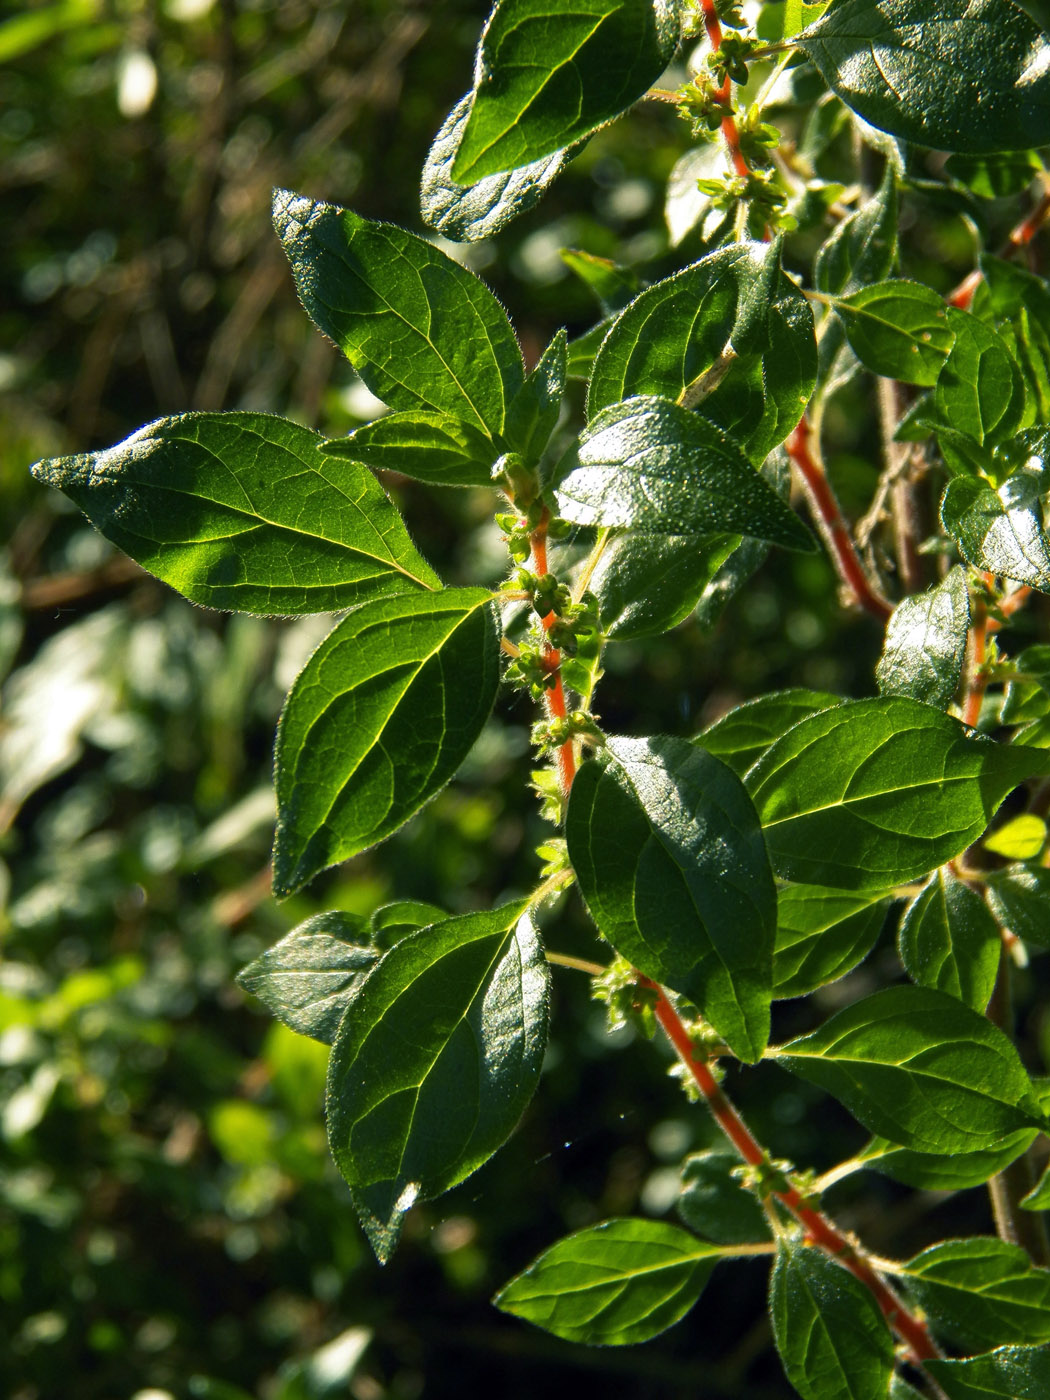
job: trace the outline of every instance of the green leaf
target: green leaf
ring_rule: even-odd
[[[884,279],[890,274],[896,261],[898,208],[896,173],[892,162],[887,162],[882,183],[877,193],[856,211],[841,221],[817,253],[814,263],[814,284],[822,293],[843,294]]]
[[[812,314],[804,296],[780,268],[780,244],[735,243],[643,291],[614,323],[596,358],[588,395],[589,415],[634,395],[651,394],[701,407],[703,415],[735,436],[756,466],[789,434],[800,418],[816,381],[816,352]]]
[[[1038,468],[1023,467],[1016,471],[996,490],[980,479],[958,476],[949,481],[941,503],[941,520],[945,530],[956,540],[963,555],[976,568],[1000,575],[1043,592],[1050,592],[1050,545],[1044,532],[1040,500],[1045,486],[1045,475],[1041,462]]]
[[[828,7],[829,0],[785,0],[781,3],[775,2],[763,4],[757,21],[756,34],[767,42],[774,43],[793,36],[820,17]]]
[[[443,787],[463,761],[489,715],[499,683],[499,631],[490,593],[477,589],[448,589],[439,593],[403,595],[364,604],[350,612],[317,648],[291,688],[280,719],[275,754],[278,821],[274,853],[274,890],[281,895],[295,892],[323,868],[348,859],[391,834]]]
[[[987,886],[988,901],[997,919],[1017,937],[1041,947],[1050,947],[1050,870],[1040,866],[1030,866],[1017,864],[992,875]]]
[[[393,225],[369,221],[351,212],[280,189],[274,193],[273,222],[288,257],[300,297],[313,322],[343,351],[369,389],[394,410],[430,409],[452,417],[491,437],[502,432],[508,405],[525,380],[521,352],[503,309],[480,280],[430,243]]]
[[[453,486],[491,486],[491,467],[498,454],[493,442],[475,429],[443,413],[415,410],[384,415],[358,428],[346,437],[324,442],[324,452],[332,457],[360,462],[374,470],[387,470],[436,485]]]
[[[560,254],[562,261],[593,293],[605,314],[616,315],[637,295],[640,285],[639,277],[634,271],[616,263],[611,259],[595,255],[580,249],[563,248]]]
[[[375,910],[370,919],[368,925],[373,942],[385,949],[406,934],[449,918],[447,912],[438,906],[422,901],[407,899],[394,901]]]
[[[599,613],[602,630],[609,640],[625,641],[666,632],[687,618],[722,565],[739,544],[739,535],[663,536],[632,533],[615,536],[605,550],[591,578],[590,588],[599,600]]]
[[[935,1359],[924,1363],[950,1400],[1044,1400],[1050,1392],[1050,1347],[1029,1348],[1005,1346],[985,1355],[955,1360]]]
[[[1033,1128],[1004,1135],[998,1146],[987,1150],[955,1152],[948,1156],[937,1153],[921,1153],[895,1145],[882,1138],[873,1139],[863,1154],[869,1167],[906,1184],[924,1190],[958,1191],[983,1185],[1027,1150],[1038,1134]]]
[[[945,166],[946,172],[983,199],[1003,198],[1022,193],[1044,167],[1034,151],[1022,150],[1015,153],[996,153],[991,156],[957,154],[950,157]]]
[[[919,896],[909,906],[900,925],[898,943],[900,958],[910,977],[919,985],[935,988],[961,1000],[976,1011],[983,1012],[988,1005],[998,974],[1002,943],[997,925],[981,897],[943,867]]]
[[[755,470],[732,439],[713,423],[663,398],[642,395],[600,411],[559,464],[555,484],[560,515],[575,523],[674,535],[725,532],[744,534],[806,552],[814,547],[810,531]]]
[[[585,901],[602,935],[643,973],[692,999],[738,1057],[753,1063],[761,1055],[768,1037],[772,950],[775,932],[776,896],[755,814],[739,779],[720,760],[682,739],[659,737],[648,739],[610,738],[598,759],[582,765],[570,793],[566,825],[567,849]]]
[[[1033,860],[1040,855],[1047,839],[1047,825],[1044,819],[1032,813],[1021,813],[987,835],[982,842],[984,849],[1012,860]]]
[[[805,717],[840,704],[841,697],[828,693],[797,687],[760,696],[735,707],[704,730],[694,741],[718,757],[742,777],[771,744]]]
[[[333,459],[324,449],[320,435],[283,419],[256,413],[188,413],[148,424],[123,442],[105,451],[40,461],[31,469],[37,478],[66,492],[104,535],[144,567],[194,602],[215,608],[269,614],[322,612],[344,608],[379,593],[403,592],[408,584],[435,589],[441,582],[416,551],[398,513],[366,468]]]
[[[962,723],[932,708],[901,696],[843,703],[802,720],[772,745],[750,770],[746,780],[762,824],[774,871],[787,880],[847,889],[880,889],[919,877],[956,856],[981,835],[1004,796],[1026,778],[1050,773],[1050,756],[1038,749],[998,744],[969,735]]]
[[[849,345],[865,367],[879,375],[922,386],[935,385],[953,343],[954,333],[949,325],[946,306],[940,296],[928,286],[904,279],[896,279],[867,285],[845,297],[834,297],[829,300],[841,320]]]
[[[888,899],[807,885],[787,885],[778,890],[778,918],[774,962],[774,998],[779,999],[803,996],[840,978],[859,964],[873,948],[885,921]]]
[[[969,599],[965,570],[957,565],[936,585],[924,593],[909,596],[895,608],[888,625],[881,657],[876,669],[876,678],[881,694],[910,697],[940,709],[947,709],[958,690],[965,658],[970,619]]]
[[[577,142],[622,113],[647,91],[671,60],[680,40],[677,6],[672,0],[561,0],[552,8],[548,0],[500,0],[488,21],[478,50],[473,104],[451,171],[455,180],[469,184],[499,172],[526,167]]]
[[[899,1269],[908,1292],[928,1315],[936,1330],[954,1343],[968,1350],[990,1350],[1005,1343],[1036,1344],[1050,1341],[1050,1270],[1035,1267],[1024,1249],[996,1238],[972,1238],[944,1241],[921,1252]]]
[[[948,326],[955,338],[938,378],[932,403],[939,419],[957,431],[969,436],[980,445],[1003,441],[1017,431],[1024,406],[1024,388],[1020,373],[1003,341],[995,330],[968,312],[949,305],[946,312]]]
[[[776,1052],[780,1064],[837,1097],[868,1129],[914,1151],[946,1154],[995,1149],[1006,1134],[1043,1122],[1043,1115],[1013,1043],[984,1017],[954,998],[929,988],[903,985],[881,990],[837,1013],[816,1031],[788,1043]]]
[[[770,1312],[776,1345],[789,1380],[805,1400],[884,1400],[894,1367],[894,1343],[888,1327],[871,1292],[843,1267],[819,1250],[782,1239],[770,1283]]]
[[[1050,78],[1045,61],[1046,38],[1032,20],[1011,0],[842,0],[797,40],[838,96],[871,125],[924,147],[972,153],[1024,150],[1050,143]]]
[[[509,446],[531,463],[538,462],[558,422],[565,390],[567,374],[567,333],[559,329],[510,405],[504,435]]]
[[[260,999],[274,1015],[292,1030],[331,1045],[341,1019],[379,955],[378,949],[361,944],[365,935],[359,920],[336,910],[312,916],[240,971],[236,979],[244,989]]]
[[[1043,324],[1050,316],[1050,283],[1023,268],[986,252],[979,254],[978,265],[983,277],[974,294],[972,305],[972,313],[998,327],[1005,321],[1011,321],[1024,309]]]
[[[682,1164],[682,1192],[677,1203],[677,1209],[685,1223],[701,1237],[719,1244],[742,1244],[765,1241],[771,1238],[770,1225],[756,1196],[744,1187],[733,1174],[741,1165],[739,1156],[722,1148],[689,1155]]]
[[[708,231],[707,216],[712,210],[711,197],[700,190],[697,182],[701,179],[717,179],[724,174],[725,167],[723,151],[718,142],[688,149],[676,162],[667,180],[664,215],[672,248],[677,248],[694,228],[701,224],[704,233]],[[726,218],[725,211],[715,211],[713,222],[720,222]]]
[[[1042,1211],[1050,1209],[1050,1167],[1044,1173],[1037,1185],[1022,1198],[1020,1202],[1021,1207],[1027,1210]]]
[[[470,242],[492,237],[518,216],[534,206],[577,151],[558,150],[522,168],[491,175],[467,187],[453,180],[451,172],[470,113],[472,95],[468,94],[455,105],[440,128],[429,151],[423,170],[420,195],[421,212],[425,222],[445,237],[457,242]]]
[[[594,360],[603,340],[613,324],[613,318],[609,317],[599,322],[582,334],[569,342],[567,349],[567,379],[585,382],[589,380]]]
[[[548,974],[542,945],[522,902],[449,919],[402,939],[380,960],[359,991],[352,1015],[343,1021],[331,1053],[326,1096],[329,1142],[338,1167],[351,1188],[357,1210],[380,1261],[386,1261],[395,1246],[403,1216],[414,1201],[433,1198],[465,1178],[493,1154],[511,1133],[536,1086],[546,1041]]]
[[[496,1307],[569,1341],[597,1345],[623,1345],[647,1341],[679,1321],[696,1303],[722,1251],[669,1224],[651,1220],[623,1218],[610,1220],[562,1239],[541,1254],[527,1269],[510,1281],[492,1300]]]

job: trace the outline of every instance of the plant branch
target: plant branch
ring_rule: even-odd
[[[543,653],[545,670],[554,679],[545,692],[545,706],[549,717],[564,719],[568,716],[564,689],[560,673],[561,656],[559,650],[545,640]],[[533,570],[539,578],[549,572],[547,550],[547,531],[550,511],[544,507],[540,520],[531,537],[532,556],[531,561]],[[576,759],[571,738],[557,749],[557,765],[563,792],[567,797],[576,773]],[[541,620],[545,633],[549,633],[558,620],[552,612]]]

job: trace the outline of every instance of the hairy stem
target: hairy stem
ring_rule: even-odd
[[[561,656],[557,648],[545,640],[543,655],[545,671],[554,679],[545,691],[545,706],[549,717],[564,719],[568,715],[565,694],[560,673]],[[538,577],[549,573],[547,550],[547,531],[549,512],[545,508],[539,522],[531,537],[532,554],[531,559],[532,568]],[[563,792],[567,797],[576,773],[576,761],[573,744],[570,739],[557,749],[557,765]],[[541,620],[545,632],[549,633],[556,623],[555,613],[551,612]]]

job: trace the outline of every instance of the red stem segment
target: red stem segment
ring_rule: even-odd
[[[1043,194],[1033,211],[1015,226],[998,252],[997,256],[1006,257],[1031,243],[1040,229],[1050,216],[1050,189]],[[978,268],[966,276],[947,297],[949,304],[965,310],[969,308],[977,288],[983,280],[983,274]]]
[[[560,673],[561,655],[558,649],[545,642],[543,653],[544,670],[555,679],[545,692],[545,704],[549,717],[564,719],[568,715],[564,689]],[[548,511],[544,509],[539,524],[531,535],[532,555],[532,569],[538,577],[548,573],[547,540]],[[557,760],[562,789],[567,797],[577,771],[573,743],[569,740],[558,748]],[[555,614],[551,612],[541,620],[546,633],[550,631],[557,621]]]
[[[942,1355],[922,1321],[908,1310],[889,1285],[873,1268],[854,1243],[837,1229],[827,1216],[807,1203],[798,1190],[789,1186],[787,1190],[773,1192],[774,1196],[802,1225],[810,1242],[823,1249],[851,1272],[873,1295],[887,1321],[909,1348],[912,1359],[918,1363]],[[756,1167],[767,1165],[769,1159],[715,1079],[706,1059],[697,1053],[686,1028],[661,986],[639,973],[639,984],[657,992],[656,1018],[696,1083],[718,1125],[746,1163]]]
[[[893,612],[891,605],[874,590],[862,565],[851,536],[824,470],[811,451],[809,441],[812,430],[807,418],[803,417],[784,446],[803,482],[812,512],[841,578],[852,593],[858,605],[884,623]]]
[[[732,116],[728,115],[721,121],[721,130],[734,170],[738,176],[747,177],[751,172],[741,150],[738,129]],[[705,30],[713,52],[717,52],[722,47],[722,33],[714,0],[702,0],[702,8]],[[731,80],[727,75],[718,94],[721,103],[728,104],[731,96]]]

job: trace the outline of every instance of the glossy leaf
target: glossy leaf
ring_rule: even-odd
[[[1050,592],[1050,544],[1044,531],[1040,499],[1045,486],[1044,470],[1024,467],[1014,472],[997,491],[981,479],[959,476],[949,481],[941,503],[941,518],[944,528],[957,542],[964,557],[977,568],[1000,575],[1043,592]]]
[[[445,785],[465,758],[489,715],[499,682],[499,632],[488,592],[476,589],[451,589],[432,594],[403,595],[366,604],[350,612],[318,647],[296,679],[282,711],[275,753],[275,774],[279,812],[274,854],[274,890],[279,894],[293,893],[326,867],[345,860],[390,835]]]
[[[918,1152],[949,1153],[995,1149],[1006,1134],[1041,1124],[1043,1116],[1013,1044],[997,1027],[953,997],[931,989],[905,985],[883,989],[837,1013],[816,1031],[788,1043],[776,1053],[780,1064],[835,1096],[871,1131]]]
[[[954,339],[943,300],[932,288],[905,278],[866,285],[845,297],[832,299],[832,304],[842,323],[849,345],[864,366],[879,375],[922,386],[935,385]]]
[[[744,534],[806,552],[814,546],[810,532],[745,458],[737,444],[716,425],[664,398],[642,395],[602,410],[590,423],[575,447],[559,463],[555,482],[559,513],[580,525],[598,525],[672,535],[724,532]]]
[[[407,899],[393,901],[376,909],[368,922],[372,941],[384,949],[408,933],[446,919],[450,916],[440,907],[424,901]]]
[[[1050,1270],[1034,1266],[1026,1251],[1018,1246],[996,1238],[971,1238],[945,1241],[928,1248],[900,1267],[908,1292],[928,1316],[937,1331],[966,1350],[989,1350],[1006,1343],[1033,1345],[1050,1341]]]
[[[814,282],[819,291],[834,294],[843,294],[888,277],[896,261],[898,206],[896,174],[892,162],[887,162],[882,183],[877,193],[858,209],[840,222],[818,252],[814,264]]]
[[[645,974],[692,999],[738,1057],[751,1062],[760,1056],[768,1038],[776,896],[754,810],[738,778],[722,762],[683,739],[660,737],[648,739],[610,738],[598,759],[582,765],[571,790],[565,827],[569,856],[589,910],[603,936]]]
[[[715,1246],[699,1240],[684,1230],[660,1221],[627,1218],[610,1220],[566,1237],[543,1252],[530,1266],[501,1289],[493,1301],[500,1310],[530,1322],[566,1340],[594,1345],[625,1345],[649,1340],[680,1320],[694,1306],[722,1252]]]
[[[507,406],[525,380],[521,352],[503,309],[481,281],[432,244],[394,225],[369,221],[346,210],[280,189],[274,196],[274,224],[289,259],[299,295],[315,324],[341,349],[370,390],[393,409],[412,411],[422,408],[448,415],[491,437],[502,432]]]
[[[491,466],[497,455],[493,443],[476,430],[443,414],[419,410],[385,415],[357,429],[344,438],[330,440],[324,444],[324,450],[329,456],[360,462],[375,470],[387,470],[436,485],[463,486],[490,485]]]
[[[907,597],[895,608],[888,625],[881,658],[875,670],[880,694],[910,697],[943,710],[950,705],[958,688],[965,659],[970,619],[969,598],[964,570],[957,565],[939,583],[925,592]]]
[[[776,1345],[789,1380],[805,1400],[884,1400],[894,1367],[894,1340],[873,1296],[854,1276],[818,1249],[781,1240],[770,1284],[770,1312]]]
[[[313,915],[239,972],[237,982],[246,990],[259,998],[278,1019],[295,1031],[330,1045],[333,1041],[340,1022],[366,975],[379,958],[379,950],[362,943],[366,935],[359,921],[344,913],[333,911]]]
[[[559,330],[510,404],[504,435],[510,447],[532,464],[539,460],[558,421],[565,391],[567,372],[567,336],[565,330]]]
[[[816,381],[816,354],[812,313],[800,290],[780,269],[780,249],[778,244],[735,243],[643,291],[614,323],[596,358],[588,396],[589,415],[631,396],[651,394],[688,403],[734,436],[756,466],[789,434],[800,418]]]
[[[901,960],[910,977],[919,985],[932,987],[957,998],[981,1013],[988,1005],[998,974],[1002,941],[995,921],[981,897],[943,867],[919,896],[911,903],[900,925],[898,944]]]
[[[591,578],[590,588],[599,600],[599,614],[603,633],[611,640],[625,641],[663,633],[687,618],[724,562],[739,544],[739,535],[663,536],[631,532],[615,537],[605,550]]]
[[[733,1173],[740,1169],[740,1158],[722,1148],[687,1156],[682,1167],[682,1191],[677,1203],[678,1212],[686,1224],[703,1238],[719,1244],[743,1244],[771,1239],[770,1225],[755,1194],[745,1188]]]
[[[934,391],[933,406],[939,419],[980,444],[1000,442],[1018,430],[1024,405],[1023,381],[1006,345],[996,331],[976,317],[950,305],[946,312],[948,328],[954,333],[954,341],[942,368]]]
[[[1050,1391],[1050,1347],[1033,1348],[1005,1346],[984,1355],[954,1360],[932,1360],[925,1364],[950,1400],[1043,1400]]]
[[[1050,870],[1040,866],[1015,865],[995,874],[987,885],[988,902],[1000,922],[1019,938],[1042,947],[1050,947]]]
[[[361,987],[352,1014],[342,1024],[330,1057],[326,1095],[329,1142],[337,1164],[352,1190],[357,1211],[380,1260],[386,1261],[395,1246],[402,1218],[414,1201],[433,1198],[470,1174],[507,1139],[535,1089],[546,1041],[548,976],[542,944],[522,904],[445,920],[406,937],[386,953]]]
[[[771,744],[804,718],[842,703],[840,697],[830,693],[797,687],[760,696],[735,707],[705,729],[694,741],[718,757],[742,777]]]
[[[774,963],[774,997],[778,999],[803,996],[840,978],[859,964],[873,948],[885,921],[887,899],[805,885],[787,885],[778,890],[778,916]]]
[[[1034,748],[998,744],[970,736],[958,720],[903,696],[847,702],[802,720],[771,746],[745,778],[761,820],[774,871],[787,880],[846,889],[879,889],[919,877],[956,856],[981,835],[1004,796],[1023,779],[1050,773],[1050,755]]]
[[[1046,40],[1030,17],[1010,0],[842,0],[797,40],[838,96],[874,127],[919,145],[943,150],[976,153],[1026,149],[1050,143],[1050,75],[1043,60]]]
[[[1027,1150],[1037,1135],[1036,1130],[1028,1129],[1004,1135],[997,1146],[986,1150],[954,1152],[950,1155],[917,1152],[891,1143],[881,1138],[873,1139],[864,1153],[867,1165],[885,1175],[919,1189],[957,1191],[983,1185]]]
[[[466,187],[452,179],[451,172],[470,113],[472,95],[468,94],[455,105],[441,126],[428,153],[421,180],[420,202],[423,221],[445,237],[457,242],[470,242],[492,237],[518,216],[534,206],[574,154],[576,150],[557,150],[524,167],[494,174]]]
[[[529,166],[588,136],[632,105],[658,78],[674,54],[679,40],[678,6],[671,0],[561,0],[553,9],[548,0],[499,0],[483,33],[477,57],[472,108],[451,170],[455,180],[470,184],[490,175]]]
[[[283,419],[258,413],[188,413],[150,423],[110,450],[37,462],[33,475],[67,493],[107,538],[191,601],[215,608],[266,614],[310,613],[342,609],[377,594],[440,586],[438,578],[415,550],[401,519],[380,486],[363,466],[336,460],[325,451],[320,435]]]

